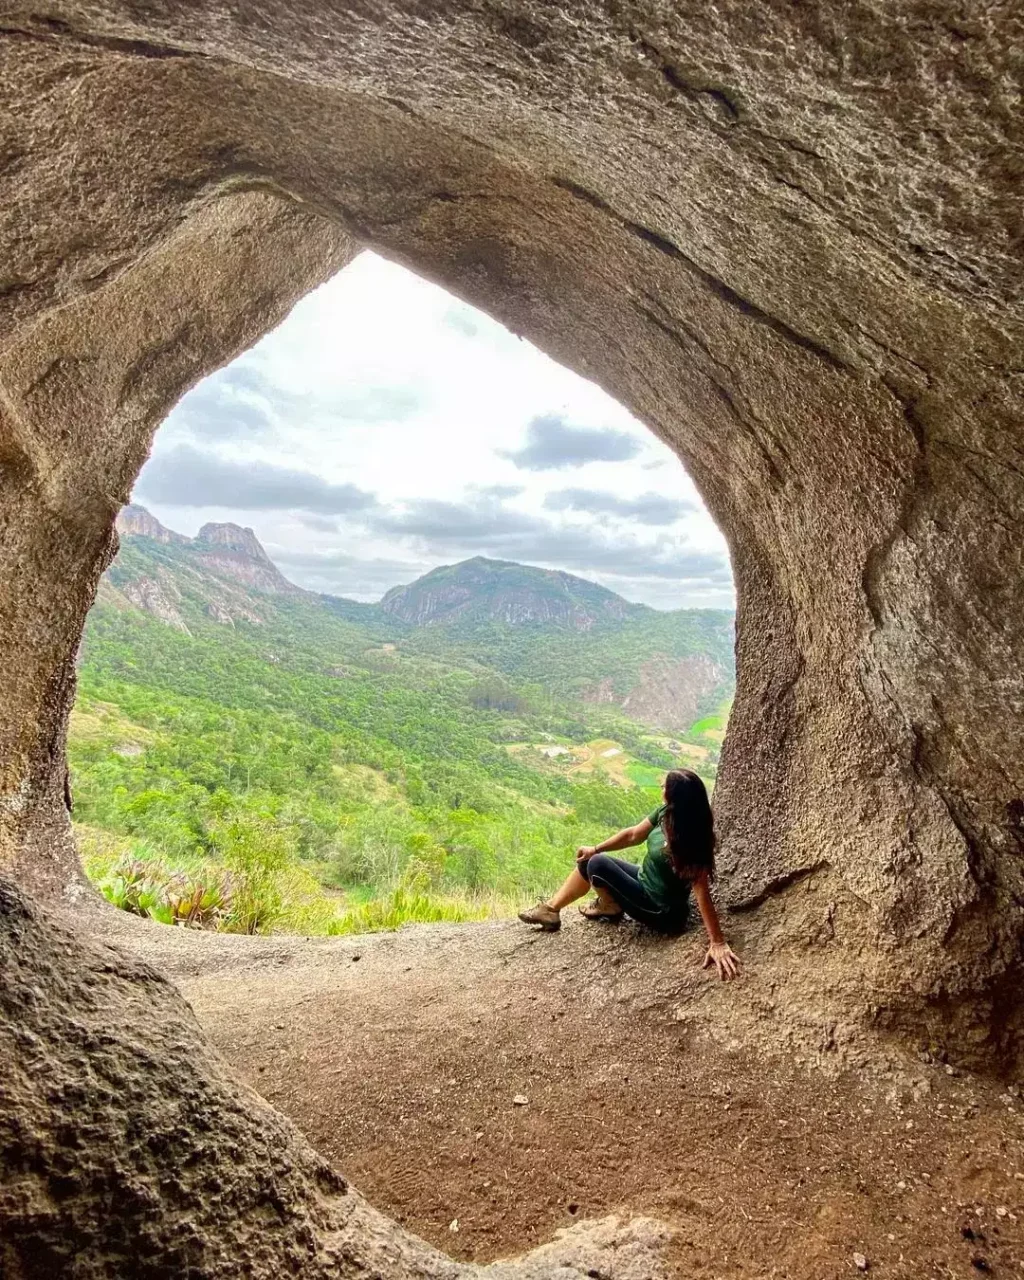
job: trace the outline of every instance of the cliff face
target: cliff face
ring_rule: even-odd
[[[117,524],[124,548],[130,552],[133,538],[144,538],[168,550],[154,554],[143,551],[127,564],[121,556],[108,571],[109,580],[129,602],[177,629],[189,632],[183,616],[183,599],[198,604],[209,617],[228,626],[240,620],[258,625],[265,621],[269,597],[317,598],[291,583],[278,571],[253,531],[231,523],[205,523],[194,540],[166,528],[142,506],[130,505],[120,511]]]
[[[179,545],[187,543],[189,539],[165,527],[144,507],[133,504],[128,504],[119,511],[115,523],[118,533],[124,536],[143,536],[163,545]]]
[[[209,523],[202,526],[192,547],[193,555],[197,563],[222,575],[236,580],[247,587],[271,594],[306,596],[311,595],[287,580],[273,563],[252,530],[232,523]]]
[[[677,660],[664,656],[656,657],[642,667],[640,681],[620,703],[624,712],[642,723],[668,730],[680,730],[695,721],[702,701],[720,688],[728,673],[706,655],[694,655]]]
[[[181,594],[171,575],[161,574],[159,578],[142,577],[121,584],[121,594],[133,605],[179,631],[189,635],[189,629],[180,612]]]

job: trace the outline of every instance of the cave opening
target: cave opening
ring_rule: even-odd
[[[389,1184],[445,1199],[440,1143],[470,1172],[477,1143],[489,1144],[499,1173],[463,1183],[473,1218],[413,1220],[447,1243],[504,1221],[518,1184],[532,1191],[517,1242],[557,1228],[564,1214],[650,1204],[679,1230],[672,1269],[763,1275],[766,1259],[797,1276],[864,1267],[918,1274],[1010,1269],[1019,1264],[1017,1097],[992,1077],[1021,1077],[1024,782],[1021,367],[1018,19],[1004,3],[965,17],[947,5],[717,6],[519,6],[145,5],[102,1],[10,15],[2,32],[4,273],[0,354],[0,963],[0,1024],[5,1072],[0,1120],[0,1265],[18,1274],[221,1274],[458,1275],[451,1261],[373,1213],[281,1116],[230,1075],[177,990],[108,925],[86,926],[69,823],[65,740],[80,633],[156,425],[198,378],[230,362],[367,246],[448,288],[602,386],[679,453],[730,543],[738,596],[737,693],[715,799],[722,839],[720,890],[734,911],[750,982],[717,1001],[689,957],[678,975],[665,951],[567,931],[564,951],[479,928],[468,952],[435,930],[423,951],[411,935],[370,951],[328,938],[300,984],[287,981],[296,952],[260,937],[262,976],[234,974],[234,1033],[282,1109],[303,1054],[296,1027],[335,1037],[317,1095],[333,1104],[323,1140],[361,1141],[345,1102],[358,1069],[366,1115],[379,1115],[374,1046],[397,1046],[415,1017],[435,1056],[379,1052],[397,1084],[385,1101],[396,1132],[419,1125],[418,1159],[381,1164]],[[643,1219],[624,1230],[607,1225],[491,1274],[659,1275],[665,1236]],[[213,933],[205,979],[179,953],[186,931],[147,929],[198,1010],[227,979]],[[613,1116],[636,1106],[648,1127],[630,1131],[638,1177],[619,1199]],[[585,1199],[550,1156],[553,1134],[574,1152]],[[500,1183],[504,1150],[533,1154],[520,1179]],[[745,1071],[742,1046],[779,1049],[766,1090],[761,1056]],[[540,1076],[555,1061],[563,1091],[550,1117]],[[837,1094],[824,1074],[847,1063],[857,1075]],[[586,1090],[585,1125],[559,1130]],[[480,1073],[445,1072],[473,1049]],[[412,992],[404,1021],[383,997]],[[636,1089],[652,1069],[666,1095]]]
[[[596,842],[659,807],[665,771],[692,768],[713,791],[734,685],[731,575],[726,545],[675,453],[593,383],[576,376],[475,308],[381,257],[363,251],[237,359],[202,380],[171,408],[118,522],[121,550],[102,578],[78,656],[78,693],[68,735],[75,827],[88,875],[117,906],[161,922],[245,932],[346,932],[418,920],[511,915],[561,883],[577,846]]]

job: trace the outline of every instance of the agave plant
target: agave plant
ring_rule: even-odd
[[[202,871],[191,874],[179,873],[171,877],[166,887],[166,899],[172,917],[171,922],[185,927],[217,929],[230,912],[232,895],[230,878],[227,873],[204,867]]]
[[[135,858],[124,858],[115,866],[111,876],[100,885],[104,895],[116,906],[131,913],[146,917],[150,915],[154,906],[160,902],[160,881],[167,875],[162,865]]]
[[[191,873],[172,872],[160,861],[126,858],[116,865],[110,877],[101,884],[102,893],[118,908],[165,924],[196,928],[219,928],[231,910],[232,891],[230,877],[226,872],[211,868]]]

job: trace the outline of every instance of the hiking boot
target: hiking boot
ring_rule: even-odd
[[[557,931],[561,926],[561,920],[560,913],[541,901],[533,907],[518,914],[518,918],[525,923],[540,926],[543,931]]]

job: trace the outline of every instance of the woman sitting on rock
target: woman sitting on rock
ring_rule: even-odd
[[[711,807],[703,781],[691,770],[673,770],[666,775],[663,792],[664,804],[637,825],[620,831],[598,845],[578,848],[576,867],[553,898],[519,914],[519,919],[549,932],[561,928],[560,910],[587,894],[591,887],[598,893],[595,901],[580,910],[590,920],[616,920],[625,914],[664,933],[681,933],[687,926],[690,894],[694,894],[710,941],[703,968],[715,964],[722,980],[737,976],[740,961],[725,941],[710,893],[710,882],[713,877],[715,837]],[[641,866],[610,856],[610,852],[638,845],[646,841],[648,850]]]

